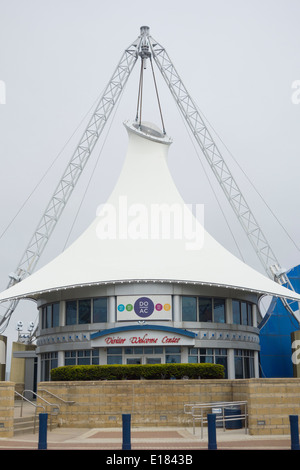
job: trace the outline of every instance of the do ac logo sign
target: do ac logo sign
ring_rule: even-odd
[[[134,310],[137,315],[142,318],[146,318],[150,316],[153,313],[154,309],[154,304],[152,300],[146,297],[142,297],[138,299],[137,299],[135,303],[134,304]]]

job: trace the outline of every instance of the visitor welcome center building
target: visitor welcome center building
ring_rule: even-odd
[[[265,295],[293,298],[297,295],[258,272],[230,253],[206,231],[201,220],[201,210],[195,215],[182,199],[169,172],[167,161],[171,139],[154,124],[128,121],[123,124],[128,134],[127,153],[119,179],[107,203],[100,206],[94,221],[78,239],[61,254],[37,271],[0,294],[0,300],[27,298],[35,301],[39,312],[39,327],[37,333],[38,382],[50,380],[52,369],[59,366],[82,364],[140,364],[208,362],[224,365],[225,375],[228,379],[259,377],[259,299]]]

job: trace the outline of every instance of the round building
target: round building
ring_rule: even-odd
[[[2,293],[0,300],[27,298],[35,301],[39,310],[39,329],[37,335],[38,381],[50,380],[50,369],[60,366],[80,364],[140,364],[206,362],[224,364],[227,379],[259,377],[259,315],[258,302],[262,296],[293,297],[293,293],[253,269],[234,256],[209,235],[203,226],[201,206],[191,207],[184,203],[169,173],[167,159],[171,140],[152,124],[146,123],[139,127],[136,122],[125,122],[129,140],[126,158],[118,181],[108,201],[98,208],[95,220],[81,236],[59,256],[35,273]]]

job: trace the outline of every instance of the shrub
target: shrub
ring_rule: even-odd
[[[185,378],[192,379],[219,379],[224,378],[224,367],[221,365],[204,363],[198,364],[181,364],[129,365],[99,365],[65,366],[56,368],[51,370],[51,377],[52,381],[86,381],[109,380],[138,380],[142,378],[148,380],[175,379],[181,379]]]

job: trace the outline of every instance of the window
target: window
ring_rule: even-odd
[[[65,366],[72,365],[86,365],[99,364],[99,349],[94,349],[92,350],[84,350],[66,351],[65,354]]]
[[[86,324],[91,323],[91,300],[89,299],[85,299],[83,300],[79,300],[78,303],[78,323],[81,324]]]
[[[188,357],[188,363],[204,363],[219,364],[224,366],[225,379],[227,377],[227,349],[221,348],[215,348],[217,349],[209,348],[189,348]]]
[[[225,299],[214,298],[213,301],[213,307],[214,305],[213,312],[213,319],[215,323],[224,323],[226,322],[225,311]]]
[[[196,321],[205,322],[226,323],[225,299],[206,297],[194,297],[182,296],[182,321]]]
[[[250,378],[255,376],[254,369],[254,353],[253,351],[245,350],[235,350],[235,378],[237,379]]]
[[[180,363],[181,361],[181,348],[179,347],[166,347],[165,350],[165,359],[166,363]]]
[[[244,325],[253,326],[252,311],[252,304],[248,302],[244,301],[234,300],[232,301],[233,323],[236,324],[240,324]]]
[[[197,321],[197,298],[195,297],[182,297],[182,321]]]
[[[199,298],[199,321],[202,322],[211,322],[212,320],[212,299],[210,298]]]
[[[57,352],[53,352],[51,353],[46,353],[41,355],[41,360],[42,376],[44,381],[50,381],[51,379],[51,369],[56,368],[58,365],[58,354]]]
[[[66,325],[73,325],[77,323],[77,301],[67,301],[66,304]]]
[[[85,299],[66,301],[66,325],[84,324],[88,324],[93,321],[94,323],[105,322],[107,321],[107,300],[106,296],[101,298],[91,299]]]
[[[42,308],[42,328],[50,328],[59,326],[59,318],[60,306],[59,302],[55,302],[57,303],[49,304],[47,305]]]
[[[153,364],[165,362],[166,363],[181,363],[181,347],[175,346],[164,347],[162,346],[153,346],[155,347],[148,346],[144,347],[138,346],[136,347],[111,347],[107,348],[107,364],[123,364],[136,363],[132,361],[138,360],[141,364],[147,363],[148,364]]]
[[[94,323],[107,322],[107,300],[106,296],[101,298],[93,299],[93,321]]]
[[[122,364],[122,348],[117,347],[115,348],[107,348],[107,364]]]

